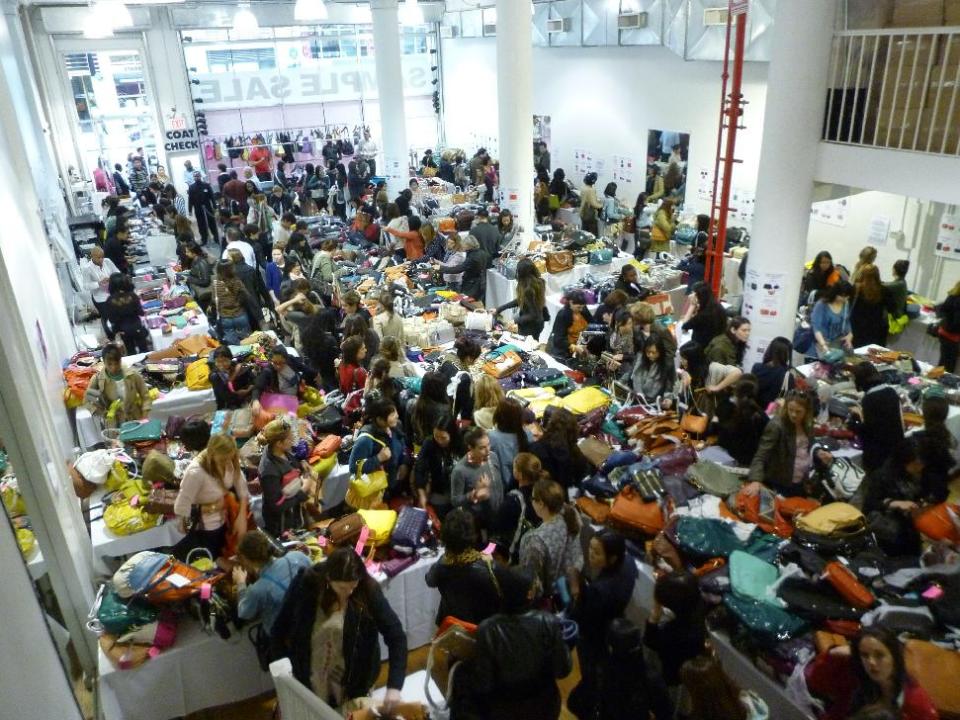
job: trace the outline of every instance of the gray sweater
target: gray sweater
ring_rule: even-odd
[[[496,510],[500,505],[503,499],[503,485],[497,465],[493,456],[484,463],[479,465],[470,464],[466,455],[455,466],[451,475],[451,502],[454,507],[460,507],[468,504],[469,500],[467,496],[476,486],[478,481],[482,475],[487,475],[491,482],[489,499],[483,502],[487,502],[492,510]]]

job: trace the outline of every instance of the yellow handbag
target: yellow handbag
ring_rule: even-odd
[[[18,546],[23,557],[27,557],[32,551],[36,545],[36,539],[34,534],[31,530],[24,528],[18,528],[16,531],[16,535]]]
[[[106,508],[103,515],[104,523],[109,530],[116,535],[122,536],[134,534],[157,526],[162,519],[162,516],[147,513],[138,506],[131,506],[129,502],[122,499]]]
[[[794,524],[797,529],[822,535],[830,535],[838,532],[843,533],[857,530],[866,527],[866,521],[861,511],[852,505],[841,502],[833,502],[822,506],[808,513],[797,516],[794,520]]]
[[[318,478],[322,480],[326,478],[337,464],[337,454],[335,453],[328,457],[320,460],[312,465],[313,470],[317,473]]]
[[[574,413],[579,414],[586,414],[600,408],[608,406],[611,402],[611,398],[608,392],[596,386],[590,386],[581,388],[562,399],[562,406]]]
[[[202,390],[212,388],[209,378],[210,374],[210,369],[209,362],[205,359],[198,359],[188,365],[185,372],[186,383],[188,390]]]
[[[383,493],[388,487],[387,474],[382,468],[368,473],[363,472],[364,460],[358,463],[355,475],[350,481],[345,499],[348,504],[357,509],[364,508],[368,509],[382,502]],[[360,437],[368,437],[382,447],[387,447],[384,443],[368,433],[361,433]]]
[[[392,532],[397,521],[398,513],[393,510],[379,510],[361,509],[357,511],[363,519],[370,531],[368,542],[377,547],[384,545],[389,543]]]

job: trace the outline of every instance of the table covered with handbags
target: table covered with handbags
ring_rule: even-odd
[[[179,623],[174,645],[134,669],[117,669],[101,650],[99,654],[99,679],[100,699],[105,720],[168,720],[208,708],[231,703],[271,691],[273,687],[269,672],[261,672],[253,645],[248,638],[246,629],[234,630],[228,640],[202,630],[197,620],[184,618]],[[439,605],[439,592],[426,586],[425,575],[437,558],[424,558],[391,579],[381,574],[376,576],[389,603],[400,619],[407,637],[408,648],[413,649],[429,643],[435,631],[435,618]],[[386,650],[381,641],[381,655],[386,660]]]

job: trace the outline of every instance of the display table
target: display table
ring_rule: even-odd
[[[186,326],[182,329],[172,325],[172,331],[165,335],[160,328],[153,329],[149,329],[150,336],[155,350],[162,350],[167,348],[174,344],[177,340],[183,339],[191,335],[210,335],[210,330],[209,321],[204,313],[198,311],[197,322],[188,322]]]
[[[105,558],[115,558],[134,554],[149,549],[171,547],[184,538],[176,519],[169,519],[157,526],[141,532],[123,536],[117,535],[108,529],[103,519],[103,511],[102,498],[106,491],[102,489],[95,492],[90,499],[90,511],[92,519],[90,525],[91,540],[93,551],[93,566],[95,571],[102,574],[112,574],[115,568],[110,568]]]
[[[149,418],[164,421],[172,415],[179,415],[185,417],[213,412],[216,408],[216,400],[212,389],[191,391],[185,385],[173,390],[154,401],[150,407]],[[76,409],[77,433],[81,449],[87,450],[103,441],[100,422],[84,406]]]
[[[910,321],[903,332],[888,339],[891,349],[911,352],[918,361],[928,363],[932,366],[939,365],[940,344],[938,338],[932,336],[927,333],[928,328],[936,323],[937,319],[934,313],[924,313],[919,317]]]
[[[154,231],[146,237],[145,244],[148,256],[149,264],[155,266],[165,265],[170,262],[176,262],[178,259],[176,251],[176,240],[174,235],[166,233],[161,233]]]
[[[612,263],[605,265],[576,265],[572,270],[561,273],[545,273],[543,277],[546,283],[546,290],[547,294],[562,292],[564,287],[581,281],[586,275],[590,274],[597,278],[607,277],[614,273],[619,272],[620,268],[632,259],[631,255],[622,254],[614,257]],[[487,275],[485,307],[495,308],[508,303],[515,298],[516,279],[508,279],[496,269],[488,269]]]
[[[270,674],[260,670],[255,651],[244,630],[235,632],[226,642],[218,636],[205,634],[195,621],[183,619],[175,645],[135,670],[117,670],[103,653],[99,653],[100,694],[104,717],[108,720],[165,720],[186,715],[203,709],[235,702],[271,691],[273,687]],[[435,616],[439,606],[439,592],[425,585],[425,574],[437,558],[423,559],[394,578],[377,577],[391,606],[399,617],[406,633],[408,648],[413,649],[430,643],[435,630]],[[386,651],[381,642],[381,655],[386,660]]]

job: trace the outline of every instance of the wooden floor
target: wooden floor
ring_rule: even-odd
[[[271,720],[276,702],[274,695],[270,694],[245,701],[206,710],[187,716],[187,720]],[[425,669],[428,647],[422,647],[410,652],[407,665],[408,673],[413,673]],[[574,654],[574,671],[559,683],[564,702],[579,680],[579,668]],[[378,687],[386,682],[387,669],[384,663],[377,681]],[[575,716],[568,712],[564,706],[560,716],[561,720],[575,720]]]

